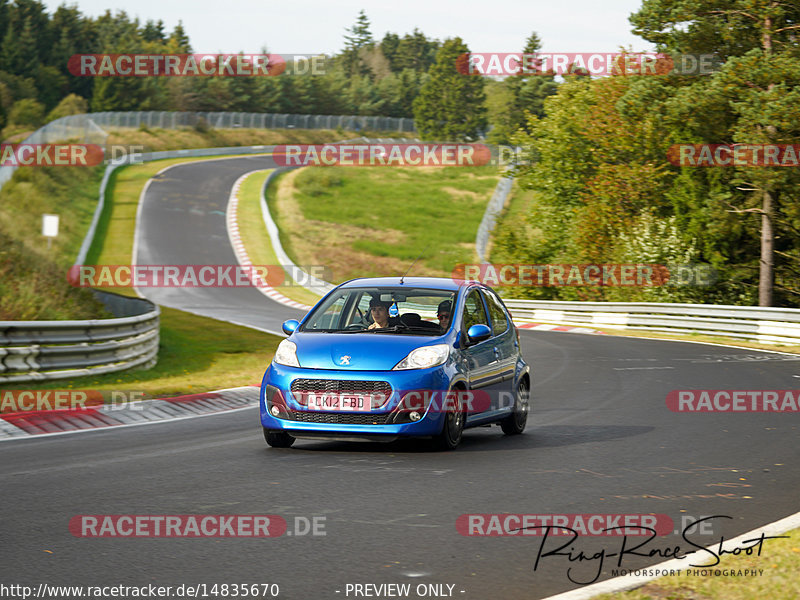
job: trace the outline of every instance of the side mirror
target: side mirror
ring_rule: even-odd
[[[295,331],[299,325],[299,320],[291,319],[286,321],[282,325],[282,329],[285,334],[290,335]]]
[[[492,333],[488,326],[484,324],[475,324],[470,327],[467,332],[467,338],[468,344],[476,344],[490,338]]]

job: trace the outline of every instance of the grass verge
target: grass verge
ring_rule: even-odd
[[[412,275],[450,276],[457,263],[471,263],[476,260],[475,237],[486,206],[499,179],[497,167],[458,167],[398,168],[384,169],[327,167],[301,169],[284,174],[268,191],[268,204],[280,230],[283,248],[296,264],[324,265],[331,270],[333,282],[340,282],[353,277],[401,275],[419,258],[411,271]]]
[[[86,295],[86,291],[70,287],[66,280],[66,271],[75,259],[94,213],[104,166],[91,167],[23,167],[16,170],[12,179],[0,189],[0,319],[5,320],[28,320],[101,318],[107,315],[102,305]],[[340,130],[308,130],[294,129],[278,130],[238,129],[200,131],[190,128],[172,130],[140,128],[110,130],[108,145],[139,146],[143,151],[209,147],[295,143],[319,143],[360,137],[362,133]],[[56,214],[60,216],[59,233],[49,248],[41,233],[42,214]],[[127,253],[122,261],[116,260],[116,264],[129,262],[131,253]],[[31,132],[18,132],[19,141]],[[96,262],[96,251],[89,258]]]
[[[800,557],[800,530],[796,529],[786,533],[788,539],[769,540],[761,556],[754,555],[725,556],[717,566],[708,569],[746,570],[764,570],[759,576],[713,576],[687,575],[685,570],[680,574],[655,580],[628,592],[598,595],[594,600],[710,600],[715,599],[736,600],[750,600],[754,598],[768,598],[772,600],[795,600],[800,597],[800,581],[797,576],[797,568]]]
[[[260,200],[261,191],[264,181],[272,170],[265,170],[249,175],[242,183],[239,193],[239,201],[237,215],[241,239],[253,264],[262,265],[278,265],[279,261],[275,253],[266,230],[261,211]],[[298,285],[291,285],[287,274],[287,284],[275,289],[292,300],[313,306],[321,297]]]

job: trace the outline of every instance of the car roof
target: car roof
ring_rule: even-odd
[[[394,287],[423,288],[450,291],[458,291],[459,289],[468,285],[478,283],[468,281],[456,280],[449,278],[425,277],[406,277],[402,278],[402,285],[400,276],[395,276],[391,277],[383,277],[359,278],[348,281],[340,285],[339,288],[378,287]]]

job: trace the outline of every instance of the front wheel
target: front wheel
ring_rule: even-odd
[[[456,448],[461,442],[466,416],[461,404],[460,400],[457,400],[457,406],[446,413],[445,420],[442,431],[434,440],[435,446],[442,450],[451,450]],[[458,393],[454,395],[458,398]]]
[[[526,426],[529,409],[529,386],[527,380],[523,378],[518,383],[515,401],[515,405],[512,414],[499,422],[505,435],[514,435],[521,434],[524,430]]]
[[[264,428],[264,435],[266,442],[270,447],[279,448],[287,448],[292,446],[296,438],[283,431],[275,431]]]

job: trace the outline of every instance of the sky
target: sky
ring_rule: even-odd
[[[631,47],[633,51],[651,51],[655,47],[631,33],[628,16],[641,6],[642,0],[572,0],[566,3],[555,0],[507,0],[493,1],[411,0],[366,3],[362,0],[302,0],[293,2],[240,0],[211,1],[207,0],[136,0],[69,0],[66,4],[75,4],[84,15],[96,17],[108,10],[123,10],[143,23],[148,19],[163,20],[167,33],[181,20],[196,53],[259,53],[264,47],[276,54],[331,54],[341,52],[345,30],[354,24],[360,10],[364,9],[370,21],[373,37],[379,41],[388,30],[403,35],[417,27],[429,37],[441,39],[460,35],[472,52],[516,52],[521,50],[528,36],[535,31],[542,40],[544,52],[615,52],[620,46]],[[51,13],[64,1],[44,1]]]

